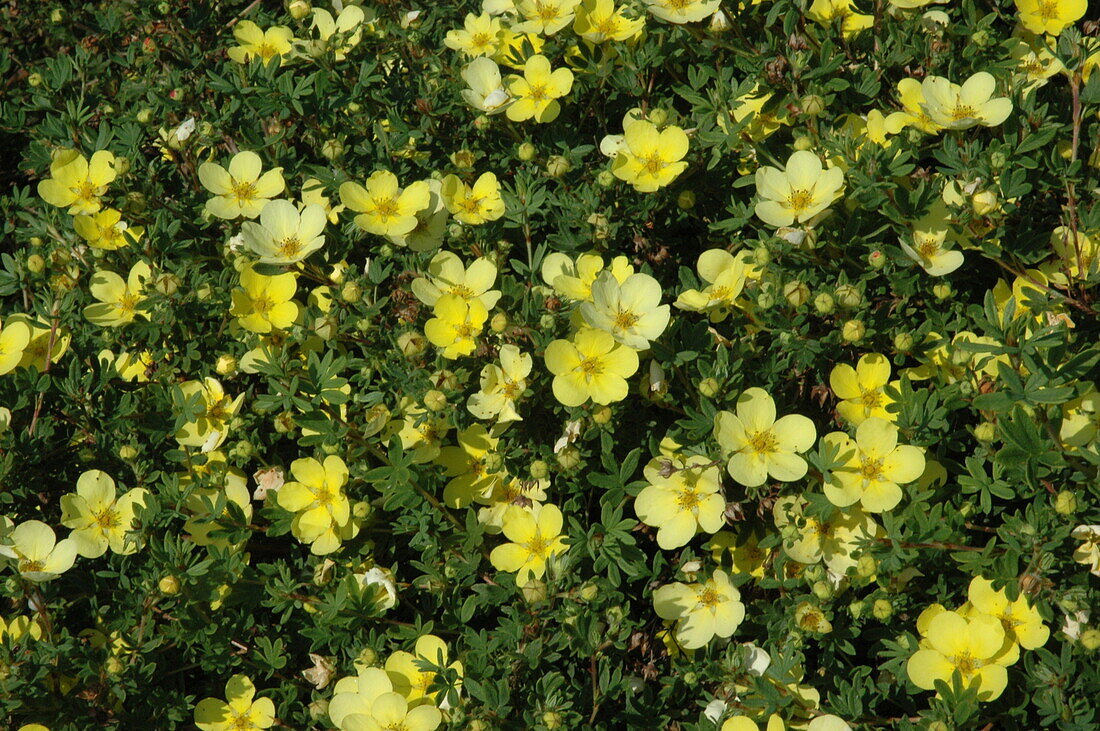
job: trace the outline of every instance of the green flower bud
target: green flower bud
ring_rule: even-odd
[[[340,291],[340,297],[344,302],[351,303],[356,303],[361,299],[362,293],[362,289],[359,284],[353,281],[348,281],[343,284]]]
[[[944,283],[934,285],[933,290],[933,294],[938,301],[943,301],[951,297],[953,292],[950,284]]]
[[[694,192],[689,190],[685,190],[680,192],[677,198],[677,206],[683,210],[688,210],[694,207],[696,203],[696,196]]]
[[[37,87],[41,85],[44,81],[43,76],[39,73],[35,72],[30,74],[27,78],[27,82],[29,86],[33,87]]]
[[[563,156],[559,155],[554,155],[549,158],[546,167],[547,174],[551,177],[558,178],[563,176],[571,170],[572,166],[569,160]]]
[[[848,607],[849,614],[855,619],[858,619],[865,613],[867,606],[865,601],[857,600],[850,603]]]
[[[535,145],[530,142],[524,142],[517,147],[517,156],[521,161],[528,162],[534,159],[537,153]]]
[[[284,411],[274,417],[273,422],[273,426],[276,432],[283,434],[288,433],[294,429],[295,425],[294,414],[289,411]]]
[[[827,315],[832,313],[835,309],[835,302],[831,294],[827,293],[820,293],[815,297],[813,302],[815,310],[822,315]]]
[[[448,403],[447,398],[440,390],[432,389],[424,393],[423,401],[426,408],[433,411],[441,411],[446,408]]]
[[[648,121],[658,127],[664,126],[668,121],[669,117],[669,113],[666,109],[660,108],[653,108],[648,111],[647,116]]]
[[[809,301],[811,292],[809,288],[805,283],[797,281],[793,281],[785,284],[783,288],[783,294],[787,302],[794,307],[800,307]]]
[[[490,329],[494,332],[499,334],[505,331],[509,325],[509,319],[506,313],[498,312],[490,319]]]
[[[557,453],[556,458],[559,464],[563,469],[568,470],[572,469],[578,466],[582,460],[580,452],[576,447],[568,446]]]
[[[529,467],[529,471],[532,478],[536,480],[544,479],[549,476],[550,471],[548,463],[540,459],[532,462]]]
[[[915,343],[913,336],[907,332],[900,332],[895,335],[894,342],[895,351],[900,354],[905,354],[911,351]]]
[[[993,441],[996,435],[996,426],[992,423],[987,421],[981,423],[974,428],[974,436],[977,441],[987,444]]]
[[[419,332],[411,331],[400,334],[397,340],[398,348],[405,357],[412,358],[419,356],[425,351],[428,345],[428,341]]]
[[[594,407],[592,413],[592,421],[598,425],[605,425],[610,422],[613,414],[612,409],[606,405],[599,405]]]
[[[819,95],[808,95],[801,98],[801,104],[802,112],[805,116],[814,117],[820,115],[826,110],[826,102],[824,98]]]
[[[521,593],[525,600],[530,604],[540,603],[546,600],[548,595],[547,586],[545,582],[538,580],[531,580],[521,588]]]
[[[181,586],[179,579],[175,576],[170,574],[162,577],[158,582],[158,590],[163,594],[167,596],[175,595],[179,593]]]
[[[131,445],[127,444],[120,447],[118,451],[118,455],[121,460],[129,463],[136,459],[138,455],[137,449]]]
[[[339,139],[331,139],[322,144],[321,151],[322,156],[331,161],[335,160],[343,155],[345,150],[344,144]]]
[[[765,244],[762,243],[753,249],[753,261],[756,266],[761,267],[767,266],[771,260],[771,253],[769,249]]]
[[[843,322],[842,329],[842,337],[846,342],[855,343],[862,341],[866,333],[866,325],[860,320],[854,319]]]
[[[844,308],[852,309],[860,306],[862,302],[862,295],[858,288],[850,284],[842,284],[837,287],[834,294],[835,299],[838,305]]]
[[[609,170],[606,169],[599,172],[596,179],[598,184],[602,187],[609,187],[613,185],[616,179],[613,173]]]
[[[1064,515],[1069,515],[1077,511],[1077,500],[1075,494],[1069,491],[1063,490],[1056,495],[1054,502],[1054,508],[1057,513]]]
[[[227,354],[222,354],[216,361],[215,369],[218,374],[224,376],[228,376],[236,372],[238,363],[234,356]]]
[[[31,254],[26,259],[26,265],[29,272],[33,274],[39,274],[45,269],[45,259],[41,256],[37,254]]]
[[[250,441],[243,439],[236,442],[230,450],[230,455],[238,460],[245,461],[249,460],[254,455],[254,447]]]
[[[705,378],[698,382],[698,391],[703,397],[713,399],[719,394],[721,387],[720,383],[715,378]]]
[[[874,250],[868,254],[868,265],[874,270],[880,270],[885,266],[887,259],[885,253],[879,250]]]
[[[879,599],[874,602],[872,610],[873,616],[880,621],[885,621],[891,617],[894,611],[892,603],[887,599]]]

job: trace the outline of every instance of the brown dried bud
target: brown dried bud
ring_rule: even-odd
[[[549,311],[554,312],[558,311],[561,307],[562,303],[558,297],[554,296],[546,297],[544,304],[545,308]]]

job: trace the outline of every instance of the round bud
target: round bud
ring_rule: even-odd
[[[843,308],[852,309],[858,307],[862,302],[862,295],[858,288],[850,284],[841,284],[836,289],[834,295],[837,304]]]
[[[118,451],[118,455],[121,460],[125,462],[131,462],[138,457],[138,450],[133,446],[128,444],[120,447]]]
[[[907,332],[898,332],[894,338],[894,347],[896,352],[900,354],[905,354],[911,351],[915,343],[913,336]]]
[[[761,267],[767,266],[771,260],[771,252],[765,244],[761,243],[754,249],[752,254],[753,258],[753,262],[756,266]]]
[[[593,582],[589,581],[582,585],[578,593],[581,600],[588,602],[593,600],[599,595],[598,586]]]
[[[254,447],[251,442],[245,439],[243,439],[236,442],[230,450],[230,454],[235,458],[244,461],[250,460],[254,453]]]
[[[875,618],[881,621],[885,621],[891,617],[894,611],[892,603],[887,599],[879,599],[874,602],[872,609],[872,613]]]
[[[139,123],[144,124],[148,124],[152,120],[153,116],[153,110],[149,108],[143,108],[137,113],[136,118]]]
[[[478,131],[486,129],[491,123],[491,120],[485,115],[480,115],[473,120],[473,125]]]
[[[535,145],[529,142],[524,142],[519,145],[517,149],[517,156],[521,161],[528,162],[534,159],[537,153]]]
[[[819,95],[809,95],[802,97],[801,102],[802,113],[807,116],[814,117],[823,113],[826,108],[826,102],[824,98]]]
[[[179,593],[181,587],[179,579],[175,576],[170,574],[162,577],[158,582],[158,590],[163,594],[167,596],[171,596]]]
[[[576,447],[568,446],[557,453],[556,458],[559,465],[566,470],[572,469],[578,466],[582,461],[580,452]]]
[[[971,205],[975,214],[983,217],[988,216],[999,210],[1000,206],[996,194],[992,191],[987,190],[975,193],[971,197]]]
[[[455,391],[459,389],[460,384],[455,373],[449,370],[443,369],[433,374],[431,380],[436,384],[439,389],[446,391]]]
[[[536,580],[529,580],[521,589],[521,594],[528,603],[533,604],[545,601],[548,595],[547,587],[544,581]]]
[[[1003,169],[1007,163],[1007,155],[1002,151],[998,150],[990,154],[990,165],[995,169]]]
[[[372,667],[378,664],[378,654],[372,647],[366,647],[360,651],[354,662],[357,665],[362,665],[368,667]]]
[[[550,731],[555,731],[563,727],[564,722],[560,713],[553,711],[547,711],[542,713],[541,718],[542,724]]]
[[[1077,500],[1074,493],[1066,490],[1063,490],[1056,495],[1054,502],[1054,508],[1057,513],[1064,515],[1069,515],[1077,511]]]
[[[30,74],[27,78],[27,82],[29,86],[33,87],[37,87],[42,84],[44,79],[40,73],[35,72]]]
[[[860,320],[854,319],[843,322],[842,329],[842,337],[846,342],[853,343],[857,343],[864,339],[866,332],[866,325]]]
[[[532,478],[536,480],[544,479],[549,476],[550,470],[548,463],[540,459],[532,462],[529,467],[529,471]]]
[[[647,114],[648,121],[658,127],[665,125],[669,119],[669,113],[666,109],[660,108],[652,108]]]
[[[677,198],[677,206],[683,210],[689,210],[695,206],[696,202],[696,196],[694,192],[690,190],[685,190],[680,192]]]
[[[796,151],[805,151],[809,150],[813,147],[813,143],[810,137],[806,136],[800,136],[795,138],[793,146]]]
[[[426,408],[433,411],[441,411],[446,408],[448,404],[447,397],[440,390],[432,389],[424,393],[423,402]]]
[[[295,426],[294,415],[291,411],[284,411],[274,417],[273,422],[273,427],[277,433],[285,434],[293,430]]]
[[[598,184],[603,187],[609,187],[614,184],[616,179],[613,173],[609,170],[606,169],[599,172],[596,179]]]
[[[541,316],[539,322],[541,330],[550,330],[555,327],[556,319],[552,314],[546,313]]]
[[[857,600],[850,603],[848,607],[848,610],[851,616],[855,619],[859,619],[865,612],[867,607],[865,601]]]
[[[234,356],[227,354],[223,354],[217,358],[215,369],[217,373],[222,376],[229,376],[236,372],[238,363]]]
[[[571,170],[572,166],[569,160],[563,156],[559,155],[554,155],[549,158],[546,167],[547,174],[551,177],[558,178],[563,176]]]
[[[606,405],[599,405],[594,408],[592,412],[592,421],[597,425],[606,425],[611,421],[613,413],[611,408]]]
[[[398,348],[405,357],[412,358],[419,356],[427,349],[428,342],[424,336],[418,332],[414,331],[409,331],[399,335],[397,340]]]
[[[875,270],[880,270],[885,266],[887,259],[885,253],[880,250],[874,250],[868,254],[868,265]]]
[[[713,399],[720,393],[721,385],[716,379],[707,377],[698,382],[698,391],[703,397]]]
[[[323,143],[321,150],[322,156],[331,161],[340,157],[344,154],[345,148],[342,142],[337,139],[330,139]]]
[[[823,601],[829,600],[834,594],[832,587],[826,581],[816,581],[812,587],[812,591],[817,598]]]
[[[359,284],[353,281],[348,281],[343,284],[340,291],[340,297],[342,301],[349,303],[356,303],[361,299],[362,289]]]
[[[504,460],[502,455],[496,452],[488,452],[483,456],[482,465],[485,473],[490,474],[494,474],[500,472],[504,467]]]
[[[1087,651],[1093,651],[1100,647],[1100,629],[1090,628],[1082,632],[1080,636],[1080,643]]]
[[[308,705],[307,709],[311,719],[315,721],[319,721],[326,720],[329,712],[329,699],[320,698],[313,701]]]
[[[41,273],[45,267],[45,260],[41,255],[35,254],[31,254],[26,259],[26,265],[29,272],[33,274]]]
[[[288,13],[296,20],[302,19],[311,13],[311,6],[308,0],[287,0],[286,5]]]
[[[933,290],[933,294],[936,299],[940,301],[944,301],[952,296],[952,289],[950,284],[944,283],[934,285]]]
[[[993,441],[996,435],[996,428],[994,424],[985,420],[974,428],[974,436],[976,440],[982,443],[987,444]]]
[[[506,313],[498,312],[490,319],[490,327],[492,331],[499,334],[505,331],[509,325],[509,319]]]
[[[787,302],[794,307],[800,307],[810,300],[810,289],[805,283],[797,281],[785,283],[783,290],[783,294]]]
[[[815,296],[813,303],[816,311],[823,315],[831,314],[835,309],[835,302],[831,294],[827,293],[822,293]]]
[[[856,571],[858,576],[862,578],[868,579],[875,575],[877,571],[877,562],[873,556],[865,554],[857,560]]]

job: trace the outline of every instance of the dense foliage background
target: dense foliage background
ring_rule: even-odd
[[[231,676],[246,674],[284,728],[334,728],[328,712],[336,681],[438,636],[449,653],[427,688],[450,728],[715,728],[740,715],[764,726],[773,713],[794,729],[832,714],[853,728],[1093,729],[1097,724],[1100,570],[1100,459],[1097,400],[1100,260],[1100,75],[1095,12],[1039,37],[1016,29],[1022,11],[1013,1],[655,3],[706,11],[697,22],[671,23],[637,1],[624,7],[645,29],[627,40],[589,43],[572,26],[518,40],[495,57],[505,78],[536,51],[573,75],[558,118],[543,123],[475,110],[462,95],[470,56],[443,41],[478,5],[371,2],[346,49],[305,44],[269,63],[227,56],[246,21],[317,40],[307,2],[7,2],[0,4],[0,262],[0,359],[23,353],[0,380],[0,544],[7,545],[0,612],[0,727],[39,723],[51,729],[191,727],[200,700],[221,697]],[[678,306],[640,354],[626,397],[565,407],[545,351],[586,317],[544,266],[549,255],[593,253],[656,279],[664,306],[708,285],[695,265],[705,250],[739,253],[740,287],[716,316]],[[378,169],[392,172],[402,186],[451,174],[470,185],[487,171],[498,178],[504,215],[475,225],[450,218],[440,230],[443,250],[494,264],[499,298],[469,351],[450,358],[424,339],[425,323],[442,315],[413,291],[438,252],[362,230],[342,184],[365,182]],[[323,246],[299,263],[255,265],[260,275],[297,271],[297,316],[263,336],[242,325],[234,293],[254,252],[237,237],[248,225],[210,215],[200,166],[229,163],[242,150],[281,170],[291,202],[313,178],[332,211]],[[857,431],[840,411],[834,369],[871,353],[888,363],[890,386],[876,385],[901,444],[919,448],[924,472],[854,540],[835,527],[856,513],[824,491],[844,461],[825,434]],[[937,689],[917,687],[906,664],[937,638],[916,622],[928,607],[974,605],[973,577],[984,577],[1050,630],[1039,647],[1016,647],[1004,691],[984,698],[965,668]],[[12,527],[39,520],[65,539],[77,483],[90,469],[107,473],[119,490],[145,489],[128,543],[43,580],[16,555]],[[735,451],[714,428],[748,388],[763,388],[779,415],[803,414],[817,431],[803,476],[748,486],[726,464]],[[666,436],[721,474],[722,532],[661,549],[654,520],[639,521],[634,498],[680,468],[660,458]],[[117,176],[99,197],[130,226],[119,249],[97,247],[38,187],[69,151],[111,151]],[[985,71],[1012,106],[1004,120],[930,132],[892,115],[906,110],[898,82],[936,75],[960,84]],[[302,477],[292,463],[341,458],[352,523],[333,552],[318,556],[273,486]],[[810,150],[845,181],[825,217],[778,227],[757,216],[759,168],[784,169],[795,150]],[[693,651],[653,606],[658,587],[710,580],[721,569],[738,589],[745,619]],[[685,169],[649,192],[636,189],[607,151],[630,109],[689,138]],[[535,501],[561,509],[565,547],[539,577],[499,569],[500,524]],[[466,404],[506,344],[534,357],[515,423],[478,419]],[[95,317],[104,271],[126,276],[141,262],[150,267],[137,316],[125,323]],[[508,475],[471,506],[443,494],[450,480],[471,468],[455,445],[487,442],[477,423],[500,439],[476,469]],[[922,230],[965,257],[955,270],[933,275],[913,257]],[[803,498],[805,519],[775,517],[791,498]],[[25,322],[31,341],[1,340]],[[414,450],[408,429],[432,431]],[[803,542],[827,536],[809,560]]]

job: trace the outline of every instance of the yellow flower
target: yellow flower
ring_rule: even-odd
[[[510,120],[518,122],[533,119],[539,123],[552,122],[560,113],[560,105],[557,99],[566,96],[572,88],[573,74],[567,67],[551,71],[550,61],[544,56],[537,54],[527,59],[523,68],[523,76],[510,75],[508,79],[508,91],[515,101],[506,109],[506,114]]]
[[[605,270],[603,258],[598,255],[590,253],[579,255],[575,262],[564,253],[554,252],[544,257],[540,272],[543,279],[548,285],[552,286],[559,295],[577,301],[592,301],[592,286],[599,274]],[[607,268],[620,284],[635,272],[626,256],[616,256]]]
[[[433,312],[435,316],[425,323],[424,333],[429,342],[438,347],[444,358],[453,359],[473,353],[477,346],[476,338],[482,331],[489,314],[480,299],[474,298],[467,300],[452,294],[444,294],[436,301]]]
[[[1037,34],[1044,33],[1054,36],[1060,35],[1064,29],[1083,17],[1088,7],[1088,0],[1016,0],[1020,22],[1027,30]]]
[[[738,97],[730,113],[734,123],[738,124],[749,120],[741,130],[740,134],[752,141],[761,142],[782,126],[790,124],[785,106],[769,112],[762,111],[775,94],[769,92],[763,92],[757,83],[750,91]],[[717,120],[719,127],[725,132],[729,133],[729,123],[725,114],[719,114]]]
[[[361,41],[362,25],[366,18],[365,10],[355,5],[345,5],[334,20],[330,12],[320,8],[312,8],[312,27],[316,30],[318,39],[311,44],[311,51],[315,56],[331,51],[336,61],[344,60],[347,54]]]
[[[115,481],[109,475],[99,470],[90,470],[81,474],[77,481],[76,492],[61,496],[62,525],[71,529],[70,539],[75,542],[77,553],[86,558],[99,558],[109,549],[116,554],[127,555],[134,553],[141,547],[141,540],[128,540],[127,533],[133,530],[138,507],[147,507],[149,492],[140,488],[132,489],[116,499]]]
[[[613,0],[584,0],[577,8],[573,28],[575,33],[591,43],[603,43],[609,41],[627,41],[639,36],[645,24],[644,18],[630,18],[625,15],[623,6],[616,7]]]
[[[202,465],[193,464],[191,472],[180,475],[179,482],[182,490],[194,484],[210,485],[210,487],[197,487],[191,491],[184,503],[184,508],[191,515],[182,527],[187,537],[196,544],[202,546],[216,546],[225,550],[232,547],[226,537],[212,537],[211,533],[224,529],[217,521],[228,515],[228,503],[234,503],[243,514],[246,521],[250,520],[253,512],[247,477],[240,469],[227,466],[224,454],[216,451],[207,454],[207,461]],[[217,515],[213,511],[221,494],[225,496],[225,507]]]
[[[825,519],[804,515],[805,499],[793,496],[785,496],[778,499],[773,506],[773,521],[784,537],[783,550],[792,560],[808,565],[823,562],[835,574],[842,577],[857,565],[860,546],[881,534],[881,529],[870,516],[856,505],[843,511],[835,510]],[[787,525],[794,527],[794,531],[784,530]]]
[[[686,457],[679,454],[654,458],[644,469],[645,478],[649,483],[635,498],[634,507],[639,519],[648,526],[658,527],[657,542],[662,549],[671,550],[688,544],[698,532],[715,533],[724,525],[725,500],[720,490],[721,482],[719,470],[707,457],[696,455]]]
[[[31,339],[31,330],[27,323],[18,320],[13,321],[15,315],[7,318],[0,330],[0,375],[7,374],[20,365],[27,347]]]
[[[144,227],[128,227],[121,219],[121,212],[111,207],[90,215],[78,215],[74,217],[73,226],[78,235],[85,239],[92,248],[104,250],[115,250],[139,241],[144,232]]]
[[[19,367],[33,368],[41,373],[45,370],[48,361],[55,364],[67,352],[71,337],[68,330],[60,326],[54,328],[49,325],[39,323],[27,315],[17,313],[8,317],[5,323],[5,328],[20,323],[29,329],[29,340],[22,350],[22,355],[18,362]],[[6,351],[2,330],[0,330],[0,375],[6,372],[4,368]],[[17,337],[13,331],[14,342],[18,342],[21,338]]]
[[[464,665],[458,661],[448,664],[448,648],[445,642],[435,635],[425,634],[417,639],[413,653],[402,651],[396,651],[389,656],[385,664],[385,670],[392,684],[394,692],[403,696],[411,707],[421,706],[430,704],[434,707],[446,703],[447,699],[439,697],[439,691],[429,691],[438,676],[434,671],[421,669],[419,663],[426,662],[456,671],[461,679]]]
[[[939,132],[944,128],[933,121],[926,111],[925,106],[926,101],[922,84],[914,78],[906,78],[899,81],[897,87],[903,111],[891,113],[886,119],[886,124],[899,131],[908,125],[929,134],[934,134]]]
[[[964,254],[960,251],[950,248],[949,242],[958,241],[960,237],[953,228],[947,206],[942,200],[936,200],[926,214],[912,224],[912,235],[911,242],[901,239],[899,243],[904,252],[925,270],[930,276],[943,276],[957,270],[964,262]]]
[[[840,401],[837,405],[837,412],[847,421],[854,426],[858,426],[868,417],[878,417],[892,422],[896,422],[896,415],[888,412],[886,408],[893,401],[884,393],[884,388],[889,382],[891,371],[889,360],[880,354],[870,353],[860,357],[855,368],[847,364],[840,364],[834,367],[830,374],[830,385],[835,395]]]
[[[251,731],[270,728],[275,722],[275,706],[270,698],[258,698],[254,700],[255,688],[251,680],[245,675],[239,674],[231,677],[226,684],[225,689],[226,702],[213,698],[205,698],[196,705],[194,716],[196,724],[201,731]]]
[[[328,712],[329,720],[339,729],[366,728],[371,718],[371,713],[374,703],[379,697],[393,692],[392,682],[384,669],[376,667],[363,667],[356,664],[357,675],[340,679],[334,686],[334,694],[330,702]]]
[[[206,453],[215,449],[223,443],[228,434],[229,423],[238,412],[243,402],[244,393],[234,398],[229,397],[218,380],[209,376],[204,379],[187,381],[178,385],[184,400],[189,402],[195,399],[198,410],[190,421],[186,422],[175,434],[175,439],[183,446],[200,448],[201,452]]]
[[[527,510],[515,506],[506,512],[502,528],[503,535],[511,542],[495,547],[490,554],[490,562],[498,571],[517,572],[516,585],[522,588],[533,580],[541,580],[545,574],[547,561],[567,549],[566,535],[562,534],[563,517],[558,507],[550,503],[533,506]]]
[[[512,99],[502,82],[499,68],[496,62],[486,57],[479,57],[466,66],[460,74],[469,87],[461,92],[463,99],[474,108],[490,115],[504,111]]]
[[[77,553],[77,543],[69,538],[57,541],[53,530],[46,524],[37,520],[28,520],[15,527],[6,537],[6,541],[0,544],[0,556],[16,560],[16,568],[22,577],[36,583],[50,580],[70,569],[74,564]]]
[[[943,77],[929,76],[922,81],[921,88],[924,99],[922,107],[934,124],[949,129],[966,129],[979,125],[990,127],[1000,125],[1012,111],[1012,102],[1006,97],[992,98],[995,88],[995,78],[987,72],[977,72],[960,86]]]
[[[745,606],[740,600],[740,593],[732,584],[724,571],[716,570],[704,583],[686,584],[679,582],[659,587],[653,593],[654,608],[660,618],[677,622],[673,636],[683,648],[691,650],[703,647],[714,637],[729,638],[745,617]]]
[[[522,480],[518,478],[510,477],[499,481],[488,500],[478,497],[477,502],[485,503],[486,507],[479,508],[477,515],[478,522],[484,527],[487,533],[496,534],[501,532],[505,515],[512,507],[529,508],[536,504],[540,504],[547,499],[546,488],[549,484],[549,479],[531,480]]]
[[[747,574],[758,580],[764,577],[766,568],[773,555],[772,549],[759,548],[760,536],[757,531],[744,528],[736,534],[728,531],[718,531],[703,544],[703,548],[710,551],[714,562],[721,564],[728,553],[730,559],[730,565],[734,573]]]
[[[285,56],[291,53],[294,37],[291,29],[281,26],[273,26],[265,31],[260,29],[253,21],[243,20],[234,27],[234,36],[240,45],[232,47],[227,51],[228,57],[239,64],[246,64],[254,58],[260,58],[264,64],[277,57],[280,65],[286,62]]]
[[[39,182],[37,190],[39,195],[46,203],[63,208],[67,207],[70,215],[93,214],[101,209],[100,198],[105,194],[108,186],[117,177],[114,154],[105,150],[99,150],[88,160],[74,150],[66,149],[55,152],[50,167],[50,178]]]
[[[1017,62],[1018,73],[1023,77],[1023,90],[1025,95],[1046,84],[1049,78],[1064,71],[1064,65],[1053,52],[1054,40],[1041,37],[1037,37],[1026,31],[1015,33],[1009,41],[1009,56]]]
[[[446,206],[455,219],[465,224],[476,225],[499,219],[505,212],[505,206],[500,194],[500,187],[495,174],[488,172],[481,175],[471,187],[454,175],[447,175],[442,182],[441,193]]]
[[[1013,601],[1008,600],[1005,589],[994,590],[992,582],[980,576],[975,576],[970,583],[968,591],[969,603],[977,613],[994,617],[1000,621],[1008,641],[1015,642],[1025,649],[1035,649],[1044,645],[1049,637],[1049,629],[1044,623],[1037,609],[1029,604],[1026,598],[1021,594]]]
[[[496,53],[501,35],[501,21],[484,12],[480,15],[469,13],[465,16],[463,29],[448,31],[444,39],[445,45],[449,48],[460,51],[467,57],[492,56]]]
[[[475,424],[463,430],[458,437],[459,446],[444,447],[435,460],[445,468],[445,475],[451,478],[444,489],[444,503],[453,508],[465,508],[476,499],[488,500],[505,476],[504,471],[492,470],[487,467],[490,455],[495,456],[499,440],[491,436],[483,425]]]
[[[413,452],[412,459],[413,463],[420,464],[433,461],[440,452],[442,440],[452,427],[448,419],[437,415],[422,408],[414,406],[407,409],[403,419],[392,422],[389,430],[390,434],[396,433],[400,440],[404,450]]]
[[[10,647],[12,644],[20,642],[25,636],[33,640],[39,640],[42,635],[42,629],[37,621],[28,616],[15,616],[6,621],[0,617],[0,644],[4,644]]]
[[[131,322],[138,316],[146,317],[143,294],[146,281],[152,274],[150,266],[145,261],[138,261],[131,269],[125,282],[117,273],[106,271],[96,271],[91,280],[89,287],[89,293],[100,302],[84,307],[84,316],[91,322],[97,325],[109,327],[123,326]]]
[[[606,154],[614,150],[612,172],[616,177],[629,183],[639,192],[653,192],[670,184],[687,168],[687,162],[683,161],[689,147],[688,137],[682,129],[676,126],[670,126],[661,131],[652,122],[642,119],[633,119],[629,113],[624,120],[624,135],[605,137],[601,144],[601,149]]]
[[[721,410],[715,415],[714,435],[724,453],[729,455],[728,472],[737,482],[748,487],[763,485],[769,475],[774,479],[786,482],[801,479],[807,472],[807,462],[797,454],[809,450],[816,438],[816,428],[806,416],[792,414],[776,419],[775,405],[770,395],[761,388],[753,387],[743,392],[737,400],[736,414]]]
[[[1005,634],[999,620],[982,614],[968,619],[955,612],[943,610],[936,613],[927,624],[927,642],[907,661],[907,673],[915,685],[926,690],[933,690],[937,680],[950,684],[953,673],[958,672],[965,687],[976,687],[979,700],[988,701],[1000,696],[1007,684],[1007,670],[995,661],[1005,641]]]
[[[209,214],[222,219],[234,219],[238,217],[255,218],[259,215],[268,201],[283,192],[285,186],[281,166],[262,173],[262,162],[256,153],[242,150],[231,159],[228,170],[214,163],[204,162],[199,167],[198,174],[201,184],[216,197],[207,200],[205,209]]]
[[[1100,240],[1089,235],[1082,231],[1078,231],[1075,238],[1068,226],[1058,226],[1053,231],[1050,238],[1051,247],[1056,255],[1060,258],[1066,270],[1072,277],[1080,279],[1094,279],[1100,272]]]
[[[805,223],[826,210],[833,201],[841,197],[844,184],[844,173],[837,167],[823,169],[819,156],[803,149],[792,154],[788,160],[785,170],[765,166],[756,171],[756,187],[761,199],[755,206],[756,215],[766,223],[778,227],[785,227]]]
[[[573,21],[575,9],[581,0],[518,0],[515,4],[517,11],[526,19],[512,26],[511,31],[518,33],[533,33],[551,36],[568,26]]]
[[[626,379],[637,371],[639,363],[637,353],[632,349],[617,343],[610,333],[592,328],[583,328],[574,335],[572,341],[558,339],[548,344],[544,356],[547,367],[554,376],[552,388],[555,397],[562,404],[569,407],[581,405],[590,399],[596,403],[604,405],[624,399],[629,391]]]
[[[376,171],[367,179],[365,187],[353,182],[345,182],[340,187],[340,196],[346,207],[359,213],[354,220],[359,227],[369,233],[387,236],[405,236],[417,227],[417,213],[428,207],[431,197],[427,181],[416,181],[402,190],[395,175],[388,171]]]
[[[831,471],[823,486],[824,493],[833,504],[843,508],[858,502],[869,512],[882,512],[893,509],[901,501],[902,491],[899,485],[917,480],[923,473],[925,466],[923,449],[913,446],[897,444],[898,430],[894,424],[876,417],[866,418],[857,428],[855,441],[842,432],[829,433],[824,439],[825,444],[836,450],[837,460],[841,465]]]
[[[700,21],[715,13],[721,5],[721,0],[645,0],[648,11],[657,18],[673,24],[682,24]]]
[[[670,317],[670,306],[659,304],[662,292],[659,283],[651,276],[641,273],[632,274],[620,283],[612,273],[605,271],[598,276],[592,286],[592,301],[580,303],[580,311],[588,326],[610,333],[616,341],[632,349],[643,350],[649,347],[651,341],[657,339],[667,327]]]
[[[1085,447],[1096,440],[1097,435],[1100,434],[1100,394],[1093,384],[1085,382],[1087,389],[1082,395],[1067,402],[1062,406],[1063,416],[1059,435],[1062,442],[1071,449]]]
[[[285,200],[271,200],[264,205],[259,217],[259,223],[247,221],[241,226],[244,246],[257,256],[260,263],[271,264],[291,264],[301,261],[322,247],[325,241],[323,233],[328,217],[320,205],[306,205],[300,213],[294,204]]]
[[[281,507],[296,514],[291,525],[292,534],[301,542],[311,544],[311,553],[315,555],[325,555],[338,549],[342,541],[354,537],[358,532],[358,525],[351,513],[351,506],[342,488],[347,481],[348,471],[344,461],[338,456],[329,454],[322,463],[312,458],[301,458],[292,462],[290,470],[295,480],[284,483],[277,492],[277,502]]]
[[[682,292],[674,303],[676,307],[684,310],[707,313],[711,322],[720,322],[726,319],[736,304],[737,297],[742,293],[746,280],[752,276],[754,266],[748,263],[749,252],[742,252],[736,256],[722,249],[710,249],[701,254],[697,263],[697,270],[701,279],[709,284],[702,290],[689,289]]]
[[[393,729],[404,731],[434,731],[442,722],[442,713],[435,705],[419,705],[411,707],[404,697],[398,693],[390,692],[379,695],[371,705],[371,715],[363,720],[356,716],[347,717],[343,728],[347,731],[386,731]]]
[[[232,292],[232,303],[230,314],[234,315],[242,328],[257,333],[268,333],[275,329],[285,329],[292,325],[298,314],[298,306],[292,299],[296,292],[296,273],[289,272],[273,276],[267,276],[257,273],[251,265],[246,265],[240,275],[240,286]]]
[[[480,377],[480,391],[470,396],[467,403],[468,410],[478,419],[495,419],[499,424],[522,420],[515,407],[515,403],[523,394],[527,387],[527,379],[530,374],[533,363],[531,355],[521,353],[516,345],[506,344],[499,349],[500,365],[488,364],[482,369]]]
[[[807,12],[807,17],[823,26],[828,27],[837,20],[841,20],[841,27],[843,38],[851,38],[861,31],[871,27],[874,23],[874,17],[856,12],[853,0],[814,0]]]
[[[335,224],[339,223],[339,215],[346,207],[341,204],[332,207],[330,199],[325,194],[325,186],[315,178],[309,178],[303,182],[299,208],[303,209],[309,205],[319,205],[325,212],[330,223]]]
[[[103,368],[112,370],[121,378],[126,381],[149,382],[149,374],[153,371],[154,363],[152,354],[149,350],[136,353],[122,351],[116,355],[107,348],[98,353],[97,359]]]
[[[413,292],[422,303],[434,307],[442,296],[451,295],[466,301],[478,300],[487,312],[496,305],[501,295],[501,291],[492,289],[497,275],[497,268],[488,258],[480,257],[465,267],[458,256],[448,251],[441,251],[433,257],[429,264],[426,277],[418,277],[410,285]]]
[[[1073,561],[1088,566],[1091,574],[1100,577],[1100,525],[1081,525],[1074,528],[1071,533],[1072,537],[1083,542],[1073,553]]]

